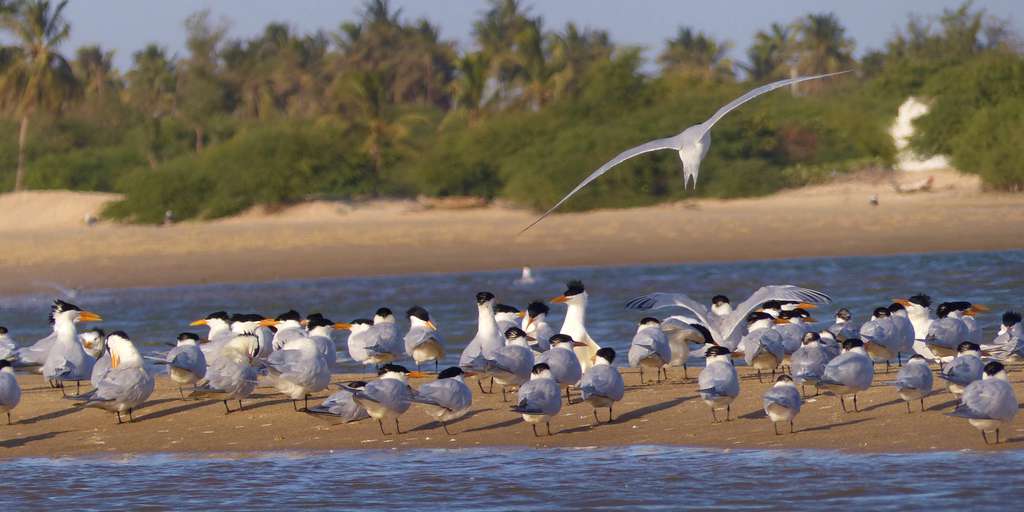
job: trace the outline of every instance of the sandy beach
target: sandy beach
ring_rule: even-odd
[[[164,375],[157,378],[158,387],[148,404],[134,414],[136,423],[117,425],[113,415],[103,410],[75,408],[35,375],[18,376],[24,391],[22,403],[13,413],[15,425],[0,425],[0,457],[59,456],[164,452],[249,452],[275,450],[324,450],[362,448],[449,448],[495,446],[570,447],[658,444],[747,449],[804,448],[838,449],[853,452],[892,452],[1020,449],[1024,438],[1020,418],[1002,433],[1010,441],[999,445],[985,445],[980,434],[963,419],[945,416],[957,403],[936,378],[936,393],[926,400],[923,414],[916,403],[910,415],[892,387],[882,384],[895,378],[895,372],[876,374],[874,387],[858,396],[861,412],[843,413],[834,396],[808,397],[796,422],[796,434],[775,435],[761,408],[761,396],[770,384],[761,384],[749,369],[741,368],[742,390],[732,409],[733,421],[713,424],[709,409],[696,395],[696,369],[690,369],[691,380],[683,384],[681,368],[671,369],[668,382],[639,386],[639,376],[633,369],[622,369],[627,387],[625,399],[616,405],[614,423],[595,426],[591,407],[585,404],[564,405],[560,415],[552,422],[552,437],[534,437],[531,428],[501,400],[501,393],[481,395],[473,377],[468,382],[474,390],[474,404],[468,416],[449,425],[452,435],[447,435],[416,405],[401,418],[402,436],[382,435],[373,419],[346,424],[294,411],[291,402],[267,387],[257,389],[258,398],[245,402],[245,410],[226,415],[221,401],[180,401],[177,390]],[[1018,398],[1024,394],[1024,376],[1018,371],[1010,373]],[[367,379],[366,375],[335,375],[335,383],[356,378]],[[415,387],[427,381],[415,379],[410,383]]]
[[[0,237],[3,241],[3,258],[0,264],[0,294],[52,292],[46,282],[85,289],[433,272],[472,271],[557,266],[637,264],[951,251],[1001,250],[1022,248],[1019,232],[1024,231],[1024,195],[983,193],[978,178],[945,170],[936,174],[933,192],[897,195],[887,174],[864,173],[827,184],[788,191],[761,198],[735,200],[692,200],[643,208],[554,215],[518,239],[514,235],[535,217],[536,212],[499,205],[468,209],[429,209],[414,201],[379,201],[355,204],[312,201],[273,213],[254,211],[235,217],[209,222],[185,222],[169,227],[124,225],[104,222],[88,228],[82,220],[116,195],[50,191],[0,195]],[[900,176],[903,182],[920,180],[925,174]],[[869,206],[868,197],[878,194],[880,205]]]

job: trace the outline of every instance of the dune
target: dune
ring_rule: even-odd
[[[891,173],[865,172],[764,197],[731,200],[695,199],[640,208],[599,210],[555,215],[519,237],[518,233],[537,213],[500,204],[477,208],[430,208],[412,200],[381,200],[358,203],[316,201],[270,211],[257,207],[239,216],[207,222],[190,221],[164,227],[99,223],[89,228],[82,220],[116,195],[66,192],[33,192],[0,196],[0,236],[4,240],[0,276],[0,294],[41,293],[40,278],[79,288],[101,288],[435,272],[472,271],[554,266],[648,264],[827,256],[1021,249],[1021,237],[1006,234],[1024,232],[1024,195],[983,192],[978,178],[949,170],[898,176],[904,182],[919,180],[925,175],[935,177],[931,192],[897,194]]]

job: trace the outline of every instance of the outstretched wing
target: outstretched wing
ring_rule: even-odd
[[[757,290],[747,299],[738,305],[721,324],[720,331],[726,340],[737,334],[738,327],[745,325],[745,321],[748,315],[764,303],[772,300],[805,302],[815,304],[826,304],[831,303],[831,299],[828,295],[815,290],[789,285],[768,285]]]
[[[631,299],[625,303],[626,309],[645,310],[658,309],[670,307],[680,307],[689,311],[696,317],[698,321],[711,328],[711,326],[708,320],[708,309],[703,305],[684,294],[680,293],[670,293],[656,292]]]
[[[723,117],[731,111],[737,108],[743,104],[761,95],[779,88],[798,83],[851,72],[848,70],[839,72],[810,76],[799,77],[781,80],[764,85],[751,90],[727,104],[714,113],[711,117],[702,124],[702,130],[698,139],[702,137]]]
[[[619,154],[615,157],[604,164],[581,182],[581,183],[535,221],[521,231],[520,235],[541,221],[559,207],[577,192],[612,168],[626,160],[645,153],[661,150],[670,149],[678,149],[678,143],[676,137],[668,137],[670,138],[657,139],[629,149]]]

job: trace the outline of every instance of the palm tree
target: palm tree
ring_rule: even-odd
[[[158,162],[158,143],[161,120],[174,111],[176,77],[175,72],[175,63],[168,58],[164,50],[155,44],[151,44],[133,55],[134,64],[126,76],[128,83],[125,93],[127,103],[143,116],[146,136],[146,154],[150,167],[155,169]]]
[[[853,61],[852,54],[854,47],[854,43],[852,39],[845,37],[845,29],[835,15],[830,12],[825,14],[810,14],[798,21],[799,38],[798,47],[800,52],[798,65],[802,74],[819,74],[840,71],[849,68]]]
[[[490,67],[487,55],[482,52],[472,52],[464,55],[456,63],[457,73],[450,86],[453,94],[454,106],[456,110],[464,109],[468,111],[470,123],[475,122],[484,105],[484,94],[487,84],[488,71]]]
[[[606,31],[589,29],[581,31],[570,21],[563,32],[549,35],[550,58],[552,71],[552,94],[555,99],[574,96],[580,91],[583,78],[588,70],[594,63],[607,60],[611,57],[613,46]]]
[[[491,67],[488,78],[495,80],[497,87],[497,100],[504,101],[513,94],[516,84],[524,74],[522,67],[524,56],[520,43],[530,43],[531,36],[523,32],[531,30],[531,25],[539,26],[540,20],[529,16],[528,11],[519,0],[490,0],[490,6],[481,19],[473,23],[473,36],[481,51],[486,55]],[[527,48],[525,54],[529,55],[533,50]],[[538,69],[533,69],[535,76]]]
[[[58,47],[68,39],[71,27],[62,16],[68,0],[62,0],[53,8],[49,0],[28,0],[15,4],[14,10],[0,15],[0,27],[11,33],[18,40],[19,46],[8,51],[9,61],[3,74],[0,78],[0,101],[11,107],[20,118],[18,145],[18,160],[14,190],[19,191],[24,189],[27,136],[30,119],[38,110],[57,112],[77,93],[76,81],[69,62],[58,52]]]
[[[76,58],[72,66],[82,85],[82,89],[85,99],[91,101],[97,100],[102,101],[108,94],[116,92],[121,85],[119,76],[113,65],[114,51],[103,51],[98,45],[81,46],[76,53]]]
[[[776,78],[789,74],[795,63],[795,45],[794,30],[787,26],[777,23],[773,23],[768,31],[757,31],[753,45],[747,50],[748,64],[743,67],[752,79],[760,81]]]
[[[205,142],[205,128],[210,118],[225,107],[226,89],[219,76],[220,68],[219,54],[227,29],[226,22],[215,24],[211,23],[209,10],[204,10],[189,16],[184,23],[187,31],[186,45],[189,50],[189,58],[185,60],[178,74],[178,82],[175,88],[178,95],[176,102],[177,113],[193,129],[195,136],[195,150],[198,154],[203,150]]]
[[[726,55],[731,47],[731,43],[724,41],[718,41],[711,36],[687,27],[680,27],[675,38],[668,40],[666,47],[658,57],[658,61],[664,73],[681,73],[691,74],[707,79],[730,78],[733,74],[731,61],[726,59]]]

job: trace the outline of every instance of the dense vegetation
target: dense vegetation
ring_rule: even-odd
[[[549,206],[608,157],[641,141],[673,133],[710,115],[714,109],[756,84],[788,76],[852,69],[857,73],[766,96],[731,114],[717,126],[696,192],[682,190],[678,159],[670,151],[631,161],[591,185],[565,208],[639,205],[693,194],[722,197],[755,195],[804,184],[861,167],[888,164],[895,155],[887,131],[897,107],[908,95],[922,95],[934,102],[932,112],[918,121],[917,151],[950,154],[961,169],[980,174],[991,188],[1017,190],[1024,186],[1024,58],[1006,25],[967,4],[934,20],[913,19],[881,50],[869,52],[858,62],[853,57],[854,44],[833,14],[810,14],[785,25],[774,24],[757,34],[742,63],[729,58],[730,43],[683,26],[657,55],[658,72],[646,74],[639,49],[615,45],[604,31],[568,26],[553,30],[518,0],[494,0],[473,27],[473,48],[459,48],[427,20],[407,20],[385,0],[372,0],[333,33],[298,34],[284,24],[271,24],[253,39],[229,39],[226,24],[201,11],[185,21],[188,54],[177,59],[155,43],[133,54],[133,66],[122,73],[112,66],[112,52],[96,47],[79,48],[72,59],[61,53],[72,25],[61,15],[67,0],[0,0],[0,26],[15,43],[0,50],[0,188],[9,189],[62,189],[114,191],[126,194],[105,215],[136,222],[159,222],[168,208],[179,218],[228,216],[256,204],[281,205],[313,197],[360,198],[377,196],[468,195],[506,199],[533,208]]]

